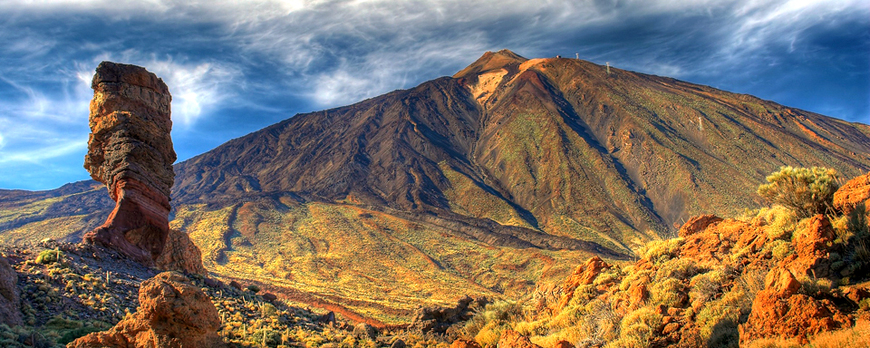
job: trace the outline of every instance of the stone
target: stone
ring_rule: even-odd
[[[360,338],[374,340],[378,337],[378,333],[377,329],[370,325],[366,323],[359,323],[354,327],[353,332],[353,336]]]
[[[268,292],[266,292],[262,294],[263,299],[267,301],[272,302],[276,301],[278,298],[276,295]]]
[[[681,226],[678,232],[678,237],[686,237],[704,230],[711,225],[722,221],[723,219],[714,215],[707,214],[698,216],[692,218]]]
[[[156,267],[161,270],[168,271],[177,271],[189,274],[207,275],[207,271],[202,264],[200,249],[191,241],[187,233],[170,229],[163,251],[158,257],[156,261]]]
[[[18,277],[16,272],[4,257],[0,257],[0,323],[10,326],[15,326],[22,325],[20,306],[20,293],[17,285]]]
[[[139,307],[135,314],[129,316],[107,331],[92,333],[73,341],[68,347],[74,348],[121,347],[177,347],[189,348],[224,347],[225,345],[217,335],[221,322],[218,312],[207,295],[191,283],[189,279],[177,272],[163,272],[143,282],[139,290]]]
[[[520,334],[514,330],[508,329],[503,332],[498,342],[497,346],[500,348],[543,348],[538,345],[531,342],[529,338]]]
[[[406,348],[407,345],[406,344],[402,339],[397,339],[390,344],[390,348]]]
[[[153,266],[155,261],[161,254],[169,234],[168,215],[170,210],[169,197],[174,178],[173,163],[176,159],[170,136],[172,123],[170,117],[171,95],[162,80],[142,67],[103,61],[97,68],[91,86],[94,91],[94,96],[90,104],[89,124],[91,131],[84,166],[90,173],[92,178],[106,185],[111,197],[117,204],[105,223],[96,229],[85,234],[84,242],[104,245],[148,266]]]
[[[765,338],[790,339],[796,339],[803,344],[808,343],[808,337],[820,332],[833,330],[851,325],[851,320],[843,314],[839,310],[833,303],[825,299],[819,300],[803,294],[798,293],[800,284],[791,272],[781,267],[777,267],[769,272],[765,280],[765,288],[757,293],[747,322],[739,326],[740,342],[741,346],[754,340]]]
[[[450,348],[481,348],[481,347],[477,342],[469,340],[461,339],[457,339],[451,344]]]
[[[784,260],[783,263],[792,273],[799,277],[804,277],[813,279],[820,278],[828,278],[833,276],[830,266],[831,262],[828,258],[829,254],[828,250],[831,246],[835,238],[834,232],[829,219],[825,216],[820,214],[812,217],[808,224],[807,228],[796,232],[792,239],[792,245],[795,251],[793,255]]]
[[[575,348],[575,346],[569,342],[563,340],[554,344],[553,348]]]
[[[433,332],[441,334],[446,333],[451,326],[467,321],[474,315],[475,311],[483,308],[489,302],[485,297],[473,298],[466,295],[459,299],[455,306],[437,307],[432,306],[418,308],[414,313],[409,329],[427,333]]]
[[[856,209],[857,206],[863,203],[865,205],[865,209],[870,209],[868,202],[870,199],[870,173],[868,173],[850,180],[835,192],[833,198],[833,204],[835,208],[840,210],[845,214],[849,214]]]

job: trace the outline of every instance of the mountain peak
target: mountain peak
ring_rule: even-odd
[[[489,71],[500,69],[509,69],[512,67],[517,67],[524,62],[529,60],[507,49],[503,49],[496,52],[487,51],[476,61],[464,69],[452,76],[455,78],[462,78],[477,75]]]

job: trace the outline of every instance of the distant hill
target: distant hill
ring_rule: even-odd
[[[203,250],[204,265],[218,275],[259,281],[285,290],[286,297],[391,323],[398,322],[420,303],[449,303],[464,293],[499,296],[528,290],[541,279],[558,279],[592,253],[611,260],[628,258],[644,242],[672,234],[681,223],[700,212],[728,216],[761,203],[754,191],[765,176],[783,165],[833,167],[849,178],[870,170],[870,128],[743,95],[671,79],[600,66],[583,60],[554,58],[528,60],[507,50],[488,53],[452,77],[444,77],[340,108],[299,115],[227,143],[176,166],[172,227],[187,231]],[[105,191],[85,182],[46,192],[0,191],[0,239],[10,241],[79,235],[99,224],[92,212],[111,208]]]

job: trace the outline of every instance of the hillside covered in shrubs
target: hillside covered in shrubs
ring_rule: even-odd
[[[488,306],[464,326],[465,346],[497,347],[777,347],[867,347],[870,334],[870,246],[867,203],[870,193],[870,174],[853,179],[841,187],[835,171],[822,168],[783,168],[768,177],[758,191],[772,206],[745,212],[740,216],[725,219],[711,215],[696,216],[682,226],[676,238],[651,242],[637,252],[639,259],[626,263],[609,263],[595,256],[578,266],[572,275],[561,283],[539,284],[533,293],[516,302],[498,302]]]

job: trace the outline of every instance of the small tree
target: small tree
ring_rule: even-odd
[[[800,219],[831,211],[833,196],[839,186],[837,182],[837,174],[836,170],[821,167],[803,168],[794,168],[790,166],[784,166],[778,171],[766,177],[767,184],[759,185],[758,194],[773,204],[778,204],[793,210]]]

